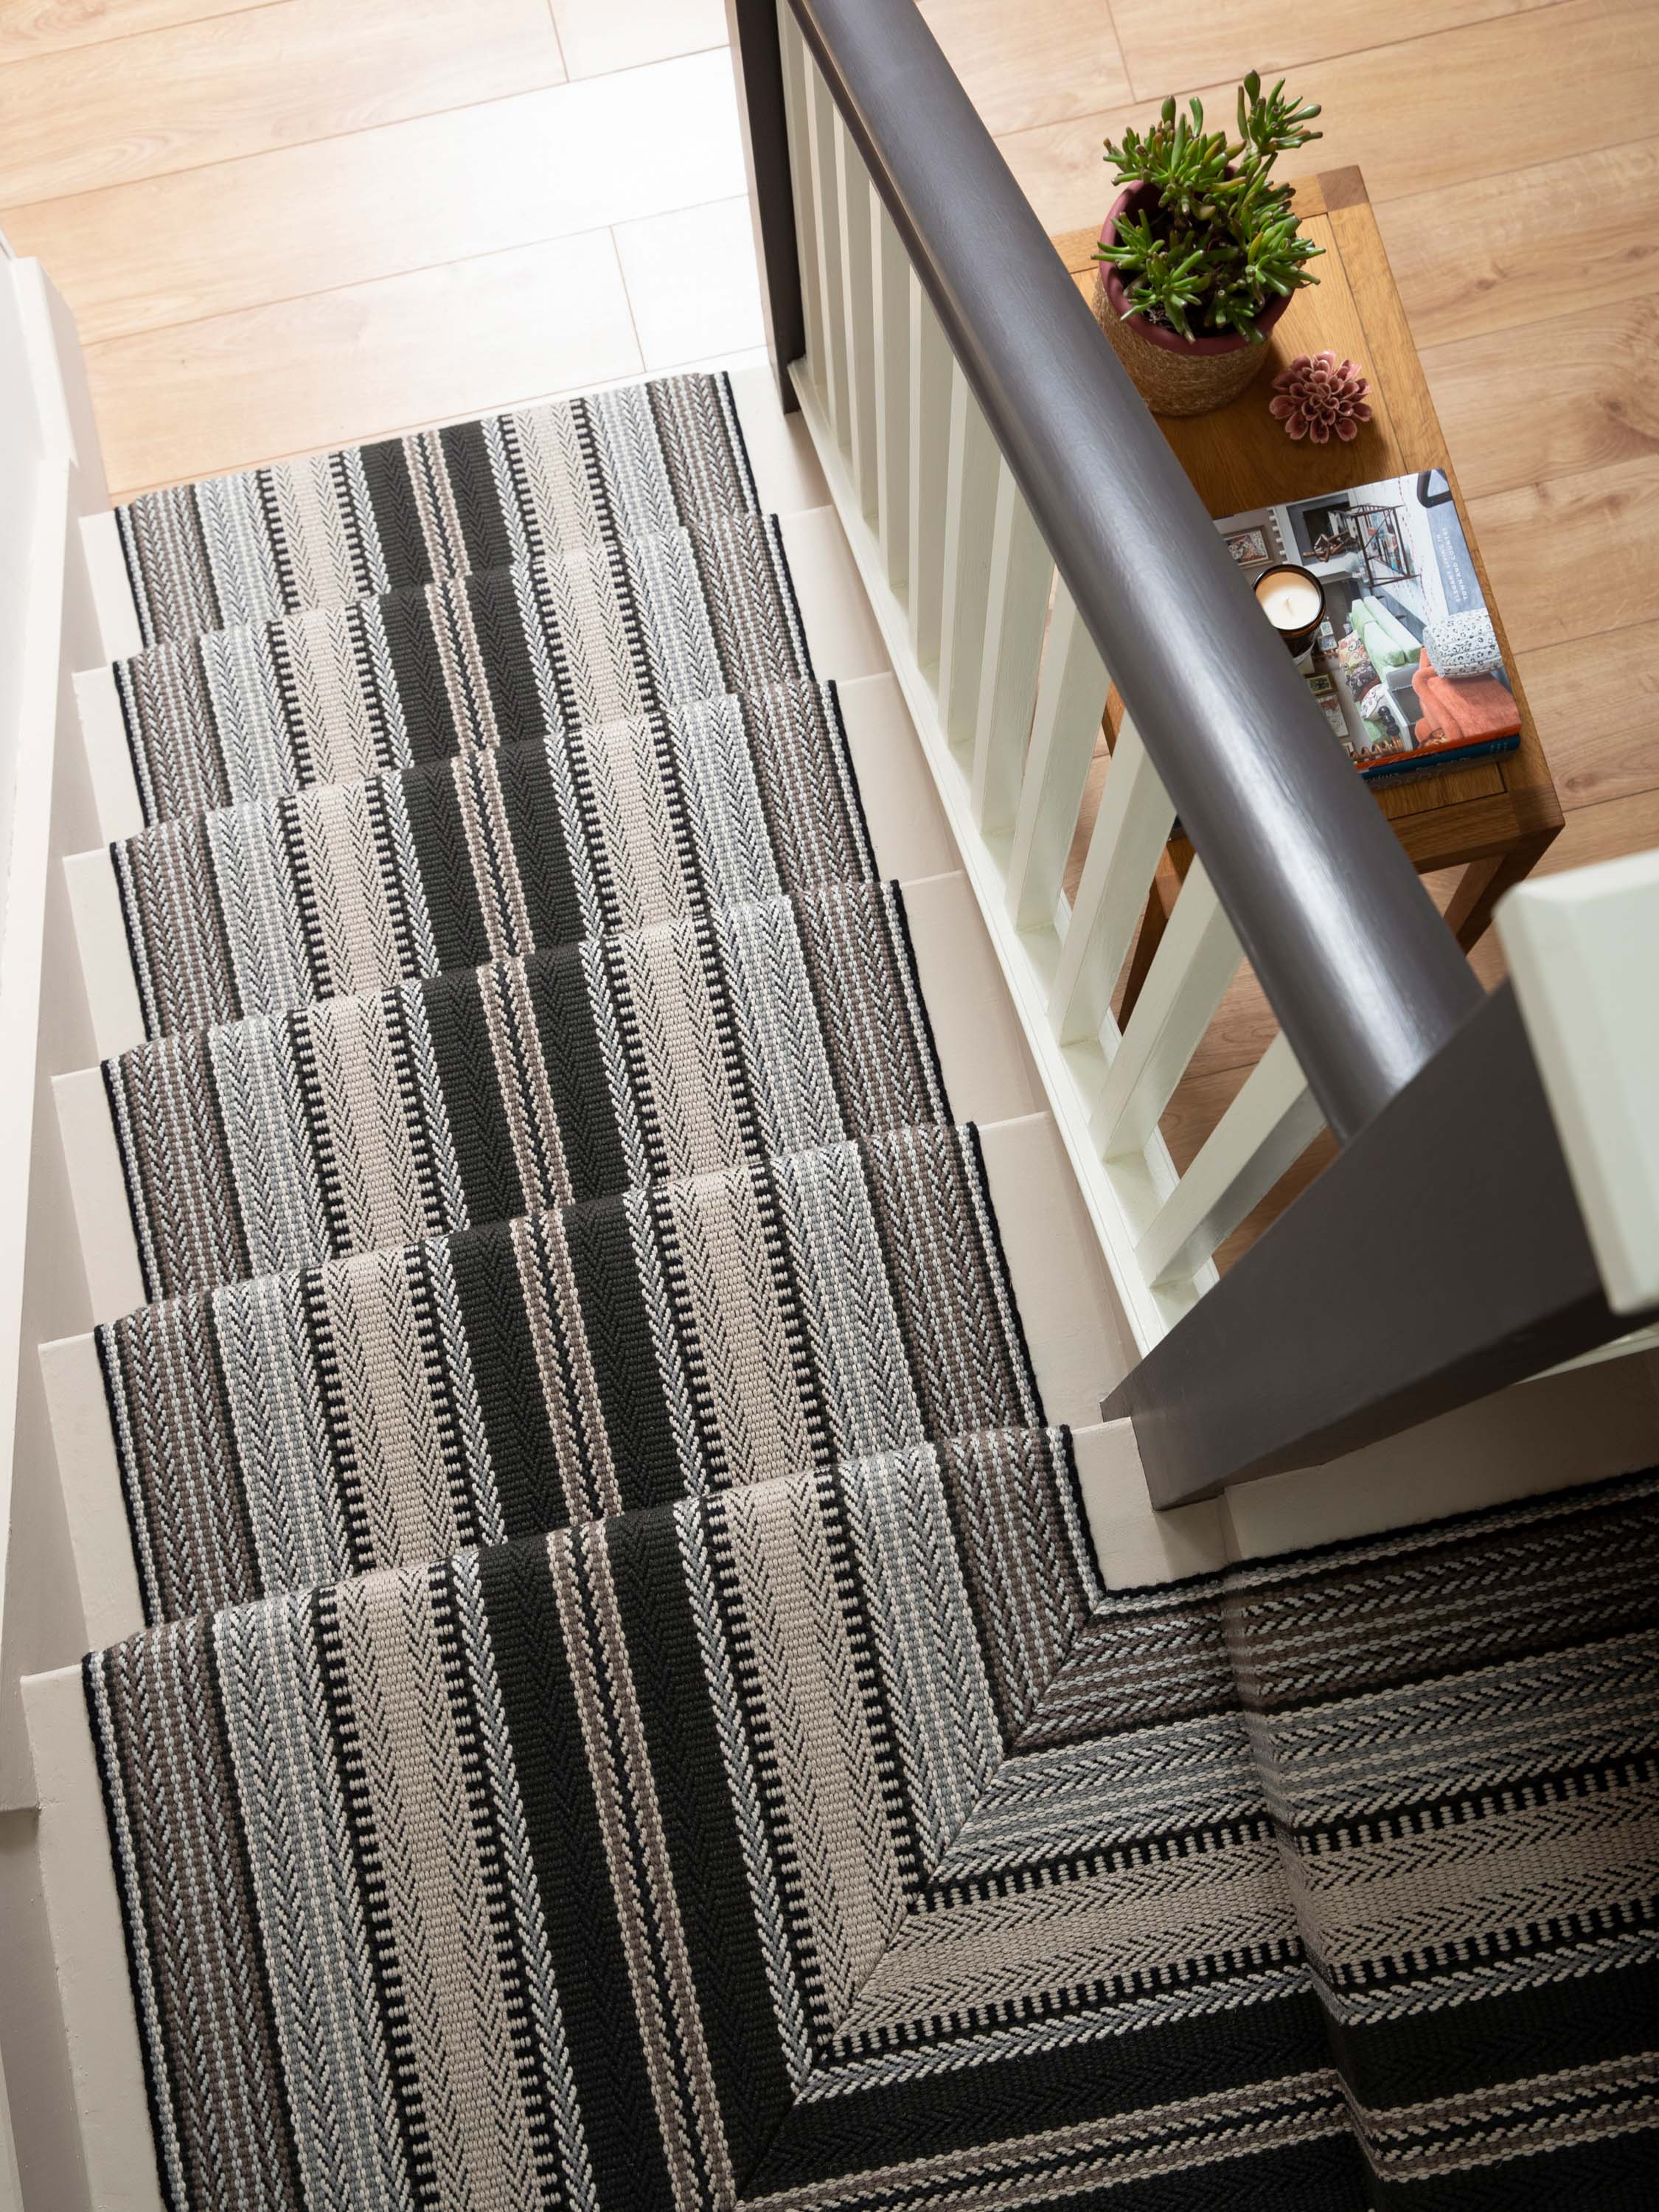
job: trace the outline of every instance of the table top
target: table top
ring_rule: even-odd
[[[1452,866],[1553,835],[1563,819],[1555,790],[1421,368],[1358,167],[1346,167],[1297,182],[1294,200],[1305,232],[1324,248],[1316,285],[1297,291],[1267,343],[1268,365],[1237,399],[1206,416],[1155,418],[1212,516],[1220,517],[1391,477],[1439,468],[1449,480],[1516,700],[1522,727],[1519,747],[1511,754],[1374,791],[1419,869]],[[1353,361],[1370,379],[1373,419],[1350,443],[1291,441],[1267,410],[1271,377],[1292,357],[1328,348]],[[1053,241],[1086,298],[1093,299],[1097,230],[1058,234]]]

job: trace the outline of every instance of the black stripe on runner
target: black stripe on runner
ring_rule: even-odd
[[[460,523],[469,571],[492,569],[512,561],[514,549],[505,524],[482,422],[472,421],[441,428],[437,438],[444,458],[450,492]]]
[[[447,1252],[461,1309],[466,1350],[477,1383],[495,1487],[509,1538],[561,1527],[569,1518],[547,1414],[543,1385],[509,1224],[499,1222],[459,1233],[449,1241]]]
[[[584,1740],[544,1544],[532,1540],[485,1550],[478,1558],[480,1583],[511,1742],[597,2203],[635,2212],[674,2212],[676,2199],[667,2171],[630,1992],[630,1982]]]
[[[489,961],[492,951],[462,817],[453,763],[442,762],[410,771],[403,777],[404,798],[418,862],[421,886],[433,933],[441,970],[475,968]]]
[[[463,733],[457,728],[441,659],[434,637],[432,609],[423,590],[408,589],[383,596],[380,606],[406,732],[410,759],[416,764],[452,758],[463,744]]]
[[[858,2113],[852,2156],[866,2167],[965,2151],[971,2172],[975,2150],[1005,2137],[1075,2129],[1094,2118],[1134,2115],[1185,2100],[1261,2083],[1272,2106],[1272,2084],[1311,2073],[1328,2075],[1329,2058],[1318,2001],[1304,1988],[1288,1996],[1255,1987],[1260,1968],[1218,1966],[1200,1978],[1215,2009],[1109,2033],[1109,2006],[1102,2005],[1102,2032],[998,2058],[994,2089],[981,2064],[902,2069],[857,2089],[799,2101],[758,2166],[745,2175],[745,2197],[797,2189],[844,2176],[849,2162],[848,2106]],[[1345,2192],[1304,2195],[1285,2185],[1276,2160],[1292,2154],[1264,2152],[1220,2166],[1206,2162],[1198,2125],[1192,2166],[1138,2194],[1125,2182],[1097,2195],[1065,2196],[1072,2207],[1134,2205],[1190,2212],[1250,2204],[1264,2212],[1354,2212],[1365,2203],[1356,2146],[1346,2130],[1328,2139],[1344,2147],[1340,2160],[1314,2159],[1315,2169],[1347,2177]],[[936,2049],[954,2041],[966,2055],[985,2027],[975,2021],[952,2035],[934,2031],[922,2039]],[[1093,2005],[1044,2008],[1047,2017],[1066,2012],[1081,2028]],[[1261,2195],[1237,2194],[1234,2181],[1255,2173],[1264,2185]],[[982,2191],[986,2202],[1000,2201],[993,2186]],[[1214,2130],[1220,2146],[1228,2139],[1223,2124]]]
[[[627,1206],[617,1198],[567,1210],[562,1224],[578,1285],[585,1334],[594,1366],[614,1464],[621,1484],[623,1510],[676,1501],[685,1489],[633,1248]]]
[[[428,580],[431,572],[426,538],[403,441],[392,439],[362,447],[362,463],[380,539],[388,588],[394,591]]]
[[[428,980],[419,987],[438,1068],[444,1110],[460,1171],[469,1223],[508,1220],[525,1211],[525,1200],[501,1096],[477,969]]]
[[[550,725],[537,686],[519,598],[516,570],[498,568],[460,580],[479,649],[498,738],[502,747],[542,739],[562,726],[556,720]]]
[[[536,744],[502,750],[494,762],[521,891],[529,916],[532,941],[538,949],[574,943],[586,933],[568,846],[570,838],[580,831],[563,819],[546,745]]]
[[[635,1698],[641,1715],[705,2048],[708,2052],[732,2166],[741,2184],[791,2111],[793,2093],[773,2008],[765,1955],[744,1872],[744,1852],[732,1805],[684,1563],[679,1516],[661,1511],[611,1518],[603,1524]],[[848,2114],[836,2116],[844,2147]],[[689,1531],[687,1545],[699,1545],[699,1533]]]
[[[526,964],[526,981],[536,1021],[538,1041],[559,1117],[561,1137],[574,1200],[580,1201],[624,1190],[631,1180],[594,1018],[586,971],[579,945],[531,958]]]
[[[1426,1972],[1419,1985],[1418,1999],[1395,2018],[1346,2025],[1332,2020],[1328,2032],[1337,2064],[1363,2108],[1381,2110],[1481,2090],[1524,2074],[1588,2066],[1653,2047],[1659,2018],[1659,1960],[1589,1971],[1595,1948],[1589,1946],[1573,1970],[1528,1987],[1436,2004],[1436,1975]],[[1519,2063],[1530,2053],[1535,2063]]]

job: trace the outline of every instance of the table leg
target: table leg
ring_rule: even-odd
[[[1466,951],[1472,950],[1489,927],[1495,902],[1504,892],[1528,875],[1556,833],[1553,832],[1527,839],[1499,854],[1468,863],[1444,915],[1458,942]]]

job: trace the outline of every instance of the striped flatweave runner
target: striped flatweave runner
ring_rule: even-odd
[[[112,854],[148,1033],[153,1036],[295,1006],[735,905],[873,878],[875,869],[832,690],[797,683],[436,763],[428,766],[159,823],[115,845]]]
[[[1153,1588],[1109,1590],[1091,1553],[1069,1436],[1046,1425],[975,1131],[954,1126],[896,886],[878,882],[834,690],[812,667],[776,521],[761,514],[726,380],[688,376],[145,495],[119,518],[147,646],[115,672],[147,827],[112,851],[149,1040],[104,1069],[150,1304],[97,1334],[147,1629],[84,1666],[163,2196],[179,2212],[1358,2212],[1652,2211],[1659,2132],[1659,1476],[1636,1476],[1464,1519]]]
[[[162,2169],[173,2203],[233,2212],[301,2205],[826,2211],[1097,2203],[1108,2208],[1641,2207],[1658,2167],[1659,1482],[1650,1475],[1188,1583],[1114,1594],[1101,1588],[1079,1519],[1063,1434],[979,1436],[684,1502],[155,1629],[87,1662],[87,1686],[115,1847]]]
[[[149,1306],[98,1332],[116,1445],[149,1620],[163,1620],[737,1484],[745,1485],[983,1428],[1032,1425],[1042,1419],[972,1132],[929,1127],[789,1156]]]
[[[726,378],[682,376],[145,494],[116,512],[127,569],[146,642],[186,638],[520,561],[539,561],[573,547],[658,534],[690,521],[754,510],[756,495]]]
[[[159,1039],[106,1061],[104,1073],[148,1295],[162,1297],[617,1193],[629,1188],[950,1117],[896,885],[856,885],[730,908],[367,994]]]
[[[141,804],[152,822],[518,741],[659,713],[675,706],[810,678],[812,672],[775,519],[738,517],[665,534],[575,548],[554,556],[148,648],[113,669]]]

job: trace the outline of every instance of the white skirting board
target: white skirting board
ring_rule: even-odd
[[[112,509],[86,515],[81,522],[82,552],[101,639],[104,659],[110,662],[141,651],[143,641]]]
[[[814,672],[819,678],[848,684],[864,676],[891,672],[891,663],[835,509],[828,505],[781,517],[781,537],[795,587]]]
[[[1012,1002],[1004,990],[995,957],[967,879],[958,872],[902,884],[904,908],[921,992],[929,1013],[953,1119],[983,1124],[1036,1112],[1046,1103]]]
[[[811,440],[800,413],[783,414],[771,368],[757,365],[732,374],[733,398],[747,448],[760,508],[784,515],[829,505],[830,495]]]
[[[76,674],[74,688],[84,751],[101,836],[107,842],[131,835],[143,827],[143,816],[128,745],[123,714],[112,670],[106,665]]]
[[[58,1987],[92,2212],[160,2212],[161,2205],[137,2022],[103,1806],[78,1668],[25,1678],[22,1692],[40,1796],[37,1850]]]
[[[107,847],[65,857],[63,864],[96,1048],[100,1057],[111,1057],[143,1041],[143,1015],[133,971],[113,864]]]
[[[108,1404],[94,1336],[90,1333],[41,1345],[39,1354],[47,1400],[55,1452],[89,1648],[100,1648],[137,1632],[144,1626],[142,1600],[122,1492]]]
[[[957,849],[938,798],[937,789],[915,738],[896,678],[888,671],[836,684],[847,738],[879,873],[907,883],[957,871]]]
[[[1059,1131],[1045,1107],[1021,1117],[979,1124],[981,1151],[1005,1256],[1047,1418],[1075,1428],[1097,1425],[1099,1400],[1121,1379],[1133,1358],[1130,1339],[1097,1244],[1091,1236]]]
[[[94,1322],[115,1320],[145,1302],[143,1277],[101,1069],[95,1066],[58,1076],[53,1084],[62,1144],[69,1176]]]

